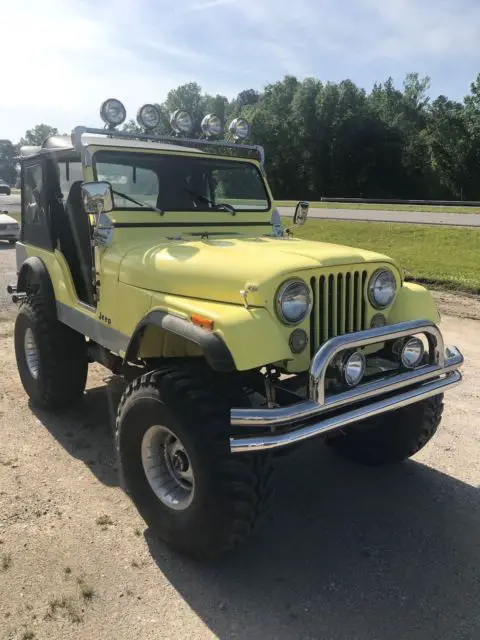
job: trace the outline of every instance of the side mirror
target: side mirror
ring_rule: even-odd
[[[87,182],[82,184],[82,197],[85,210],[89,214],[94,214],[107,213],[113,210],[113,197],[112,188],[109,182],[103,181],[98,182]]]
[[[303,226],[308,216],[309,208],[309,203],[305,201],[301,201],[297,203],[293,219],[293,226]]]

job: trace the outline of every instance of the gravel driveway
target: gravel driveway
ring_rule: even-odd
[[[121,387],[100,368],[92,367],[87,395],[81,407],[59,417],[30,408],[18,380],[12,346],[10,311],[2,301],[0,349],[2,356],[2,381],[0,395],[0,638],[4,639],[197,640],[211,638],[254,640],[426,640],[474,640],[480,637],[480,438],[478,428],[480,409],[480,326],[475,320],[444,315],[443,326],[447,341],[456,343],[465,353],[464,384],[448,394],[443,425],[435,439],[412,462],[383,471],[355,467],[336,459],[315,441],[281,464],[277,500],[268,525],[237,552],[212,565],[193,564],[172,553],[154,538],[118,485],[110,432]],[[442,310],[464,309],[463,316],[475,316],[478,303],[474,299],[442,297]],[[0,291],[15,272],[12,249],[0,249]]]

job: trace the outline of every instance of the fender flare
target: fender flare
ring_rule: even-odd
[[[138,353],[141,338],[147,326],[154,326],[183,338],[197,345],[202,351],[207,362],[214,371],[221,372],[231,372],[237,370],[231,352],[221,338],[217,335],[201,328],[184,319],[160,310],[155,310],[148,313],[137,325],[125,352],[124,363],[135,360]]]
[[[17,292],[34,293],[41,296],[47,303],[53,314],[56,315],[56,303],[54,290],[48,270],[44,262],[39,258],[35,256],[27,259],[22,265],[18,274],[17,283]]]

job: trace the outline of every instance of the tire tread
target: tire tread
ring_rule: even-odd
[[[208,439],[208,445],[212,450],[212,462],[217,476],[216,480],[228,488],[228,499],[224,506],[229,512],[230,524],[228,534],[222,541],[220,549],[202,549],[198,555],[205,557],[233,549],[252,533],[270,507],[274,492],[273,468],[270,455],[243,455],[233,457],[226,445],[228,439],[225,427],[224,412],[225,404],[221,398],[199,378],[180,365],[167,365],[159,369],[146,373],[133,381],[124,392],[118,407],[115,429],[115,440],[118,455],[121,459],[120,447],[122,419],[126,406],[147,391],[158,392],[165,403],[171,403],[172,408],[186,424],[203,423],[206,427],[201,436]],[[192,555],[197,555],[194,549]]]
[[[88,369],[86,346],[84,337],[58,321],[51,311],[47,302],[39,295],[30,294],[21,304],[17,318],[16,327],[20,317],[27,316],[34,330],[37,343],[41,340],[42,374],[42,392],[31,399],[40,407],[46,409],[62,409],[81,397],[85,388]],[[21,337],[16,334],[17,365],[21,373],[23,367]]]
[[[393,411],[370,421],[352,427],[346,434],[332,438],[327,442],[334,450],[344,457],[353,461],[373,466],[378,466],[400,462],[418,453],[434,436],[441,421],[443,410],[443,393],[398,410]]]

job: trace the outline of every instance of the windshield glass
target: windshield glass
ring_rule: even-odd
[[[270,202],[261,173],[254,163],[196,157],[103,151],[98,151],[94,157],[95,176],[97,180],[106,180],[110,182],[114,191],[114,208],[119,209],[130,209],[137,210],[142,209],[116,192],[120,192],[148,205],[156,207],[164,211],[206,211],[210,210],[239,211],[267,211],[270,207]]]

